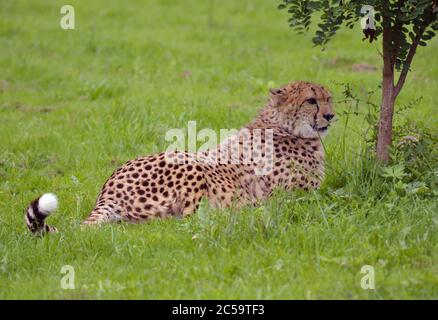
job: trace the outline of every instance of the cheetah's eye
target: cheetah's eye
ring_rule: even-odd
[[[311,99],[307,99],[306,102],[310,104],[316,104],[317,102],[315,98],[309,98]]]

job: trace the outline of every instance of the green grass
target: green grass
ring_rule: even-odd
[[[76,8],[76,31],[64,31],[59,26],[61,1],[1,1],[0,13],[0,298],[146,298],[186,298],[190,299],[221,298],[381,299],[438,298],[438,205],[436,188],[426,180],[427,193],[402,193],[397,183],[408,183],[405,178],[387,179],[367,155],[362,131],[366,123],[363,116],[346,115],[351,105],[339,101],[335,107],[340,119],[324,142],[327,150],[327,177],[321,189],[315,192],[278,193],[262,207],[237,210],[213,211],[203,207],[195,217],[179,220],[171,219],[140,225],[112,225],[97,229],[81,230],[79,225],[89,212],[103,183],[116,167],[131,158],[164,150],[168,145],[164,138],[168,128],[185,128],[188,120],[196,120],[198,128],[239,128],[252,118],[265,101],[268,87],[300,79],[320,82],[332,90],[337,101],[343,100],[341,82],[351,82],[362,97],[380,83],[379,43],[371,45],[363,41],[359,25],[352,31],[339,33],[324,52],[311,46],[310,35],[298,36],[287,27],[287,15],[275,9],[278,1],[171,1],[73,1],[68,2]],[[399,107],[421,96],[421,101],[396,121],[408,119],[437,130],[436,114],[438,77],[438,43],[435,39],[425,48],[420,48],[398,102]],[[45,192],[55,192],[61,200],[59,212],[48,220],[61,232],[39,239],[30,236],[25,228],[23,213],[28,201]],[[71,265],[76,269],[75,290],[63,290],[60,286],[62,265]],[[375,290],[363,290],[360,285],[362,265],[375,267]],[[376,72],[354,72],[350,66],[357,63],[376,65]],[[432,164],[420,176],[438,171],[435,159],[427,158]],[[367,104],[360,103],[358,112],[367,113]]]

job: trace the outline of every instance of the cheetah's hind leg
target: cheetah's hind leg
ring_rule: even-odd
[[[84,220],[83,225],[99,225],[104,223],[121,222],[123,219],[122,208],[114,204],[110,203],[100,205],[96,206],[91,212],[89,216]]]

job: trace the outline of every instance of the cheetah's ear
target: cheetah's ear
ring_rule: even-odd
[[[281,105],[286,102],[287,98],[287,94],[286,93],[283,89],[271,89],[273,88],[269,89],[270,95],[270,102],[273,107],[277,107]]]

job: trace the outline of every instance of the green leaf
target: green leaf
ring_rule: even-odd
[[[413,182],[408,184],[407,184],[405,188],[407,194],[412,195],[416,195],[425,194],[429,192],[429,188],[427,186],[424,182],[416,181]]]
[[[407,174],[404,170],[405,170],[405,166],[402,164],[396,164],[398,165],[390,166],[386,167],[382,169],[383,173],[382,172],[382,177],[387,178],[391,178],[394,180],[400,180],[404,177],[408,175]]]

